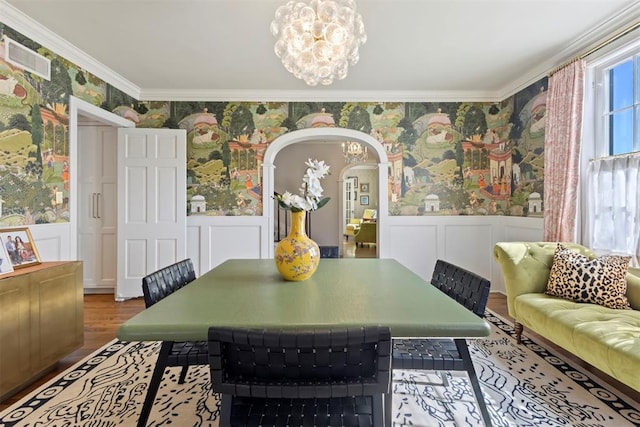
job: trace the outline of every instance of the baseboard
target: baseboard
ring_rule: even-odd
[[[114,294],[114,289],[111,287],[105,287],[101,288],[84,288],[83,290],[85,295],[90,294]]]

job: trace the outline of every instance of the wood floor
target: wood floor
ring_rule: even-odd
[[[116,303],[112,295],[85,295],[84,300],[84,346],[59,362],[54,369],[39,380],[11,397],[0,403],[0,412],[39,386],[76,363],[115,338],[115,334],[118,326],[145,308],[142,298],[134,299]],[[488,308],[505,318],[509,318],[507,313],[506,298],[503,294],[493,293],[489,297]],[[640,394],[612,379],[604,374],[597,372],[594,368],[586,367],[591,371],[600,376],[613,385],[627,394],[640,403]],[[585,364],[557,347],[551,345],[566,358],[584,366]],[[544,341],[543,339],[538,337],[538,340]]]

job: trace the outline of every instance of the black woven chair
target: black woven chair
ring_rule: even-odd
[[[384,426],[385,415],[390,421],[389,409],[391,405],[390,384],[391,375],[390,362],[391,340],[389,327],[369,327],[319,330],[302,332],[253,330],[211,327],[209,331],[209,344],[212,390],[222,394],[220,427],[244,426]]]
[[[190,365],[206,365],[208,361],[208,345],[206,341],[183,342],[163,341],[160,350],[138,422],[138,426],[145,426],[166,367],[182,367],[178,383],[183,384]],[[191,282],[196,278],[191,259],[185,259],[148,275],[142,279],[142,285],[145,304],[147,308]]]
[[[491,421],[465,339],[393,339],[392,365],[393,369],[410,369],[444,371],[466,371],[468,375],[484,421],[486,426],[491,426]],[[483,318],[487,302],[490,288],[489,281],[473,273],[442,260],[437,260],[430,283],[477,315]]]

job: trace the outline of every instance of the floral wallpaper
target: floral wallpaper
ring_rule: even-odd
[[[68,221],[69,180],[74,171],[69,171],[68,98],[72,95],[133,121],[137,127],[181,128],[187,130],[187,213],[193,215],[262,215],[261,196],[261,166],[264,153],[269,144],[284,133],[311,127],[343,127],[371,134],[384,147],[391,165],[388,182],[390,215],[493,215],[542,216],[544,130],[547,82],[545,78],[501,102],[410,102],[145,102],[134,99],[54,53],[0,23],[0,58],[4,58],[4,36],[9,37],[52,60],[52,79],[48,81],[0,59],[0,226]]]

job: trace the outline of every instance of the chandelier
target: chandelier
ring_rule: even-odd
[[[275,52],[282,62],[285,68],[297,78],[305,81],[307,85],[314,86],[318,84],[329,85],[336,79],[341,80],[347,76],[348,66],[357,64],[359,57],[358,49],[367,39],[361,15],[356,12],[355,0],[306,0],[308,1],[290,1],[276,10],[270,29],[272,34],[276,37]]]
[[[367,147],[355,141],[348,141],[342,143],[342,149],[346,164],[347,163],[352,163],[363,162],[367,160],[368,154]]]

